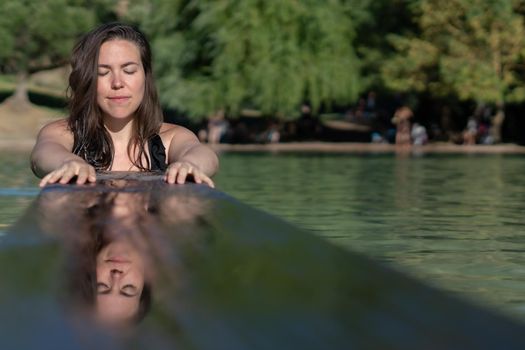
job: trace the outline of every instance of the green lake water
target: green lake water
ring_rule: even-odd
[[[219,189],[250,205],[273,214],[347,249],[363,253],[433,285],[457,294],[469,300],[525,320],[525,238],[523,234],[525,205],[525,157],[500,155],[481,156],[445,155],[405,156],[383,155],[277,154],[242,154],[230,153],[221,155],[221,170],[215,179]],[[0,157],[2,168],[0,172],[0,228],[2,232],[20,216],[38,194],[37,181],[29,171],[26,153],[9,153],[4,151]]]

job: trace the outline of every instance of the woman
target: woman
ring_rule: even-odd
[[[42,177],[40,187],[52,183],[67,183],[75,177],[77,184],[96,181],[96,170],[121,171],[164,171],[167,183],[185,183],[188,176],[192,176],[196,183],[205,183],[214,188],[211,178],[218,168],[218,158],[210,148],[201,144],[193,133],[183,127],[162,122],[163,118],[153,78],[150,46],[142,33],[133,27],[117,23],[103,24],[85,35],[74,48],[71,60],[72,71],[69,77],[69,118],[55,121],[42,128],[31,156],[32,169],[37,176]]]

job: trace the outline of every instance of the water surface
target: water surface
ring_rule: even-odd
[[[220,192],[201,185],[169,186],[157,175],[144,175],[137,179],[137,173],[100,174],[98,183],[88,186],[54,185],[44,188],[19,221],[0,240],[0,278],[3,282],[0,296],[0,349],[40,349],[44,343],[59,349],[126,349],[130,348],[161,349],[334,349],[485,349],[523,349],[525,345],[524,325],[475,307],[350,251],[236,200]]]
[[[525,158],[521,156],[489,155],[430,155],[426,156],[294,154],[277,155],[263,154],[227,154],[222,157],[222,169],[217,179],[219,188],[250,204],[286,219],[349,249],[364,253],[420,278],[429,283],[460,294],[482,304],[486,304],[525,320],[525,238],[523,234],[525,205]]]
[[[218,188],[248,204],[276,215],[350,250],[364,253],[430,283],[519,318],[525,319],[525,240],[523,236],[525,204],[525,185],[522,174],[525,170],[525,158],[521,156],[489,155],[462,156],[458,155],[401,156],[387,155],[273,154],[232,154],[222,154],[220,174],[215,178]],[[0,232],[17,219],[38,193],[37,183],[27,166],[27,155],[19,153],[1,155],[3,169],[0,173]]]
[[[29,169],[29,153],[20,151],[10,152],[3,150],[0,154],[0,162],[1,166],[0,171],[0,236],[3,235],[8,226],[14,223],[28,206],[39,191],[37,187],[38,182]]]

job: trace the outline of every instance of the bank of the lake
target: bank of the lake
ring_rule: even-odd
[[[412,154],[525,154],[525,147],[514,144],[482,145],[458,145],[450,143],[430,143],[422,146],[400,147],[392,144],[378,143],[351,143],[321,142],[292,142],[290,143],[258,144],[215,144],[211,145],[216,151],[222,152],[309,152],[361,154],[367,153],[376,154],[381,153]]]
[[[386,154],[390,153],[401,154],[516,154],[525,154],[525,146],[514,144],[480,145],[459,145],[451,143],[443,142],[430,143],[422,146],[400,147],[392,144],[378,143],[329,142],[320,142],[312,141],[310,142],[298,142],[263,144],[209,144],[213,149],[220,153],[229,152],[260,152],[283,153],[291,152],[296,153],[336,153],[359,154],[369,153],[374,154]],[[35,138],[5,138],[0,138],[0,151],[9,150],[29,150],[35,145]]]

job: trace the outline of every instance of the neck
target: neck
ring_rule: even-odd
[[[133,118],[119,119],[109,118],[105,118],[104,123],[106,128],[114,142],[123,142],[127,143],[131,139],[133,131]]]

